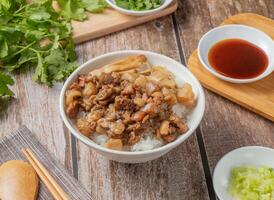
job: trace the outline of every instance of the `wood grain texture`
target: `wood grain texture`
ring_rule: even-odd
[[[125,15],[120,13],[114,9],[110,8],[106,9],[103,13],[97,14],[88,13],[88,19],[83,22],[76,21],[72,21],[73,33],[73,39],[75,43],[80,43],[88,40],[107,35],[107,34],[115,32],[149,21],[162,17],[174,12],[177,8],[177,1],[175,0],[166,8],[159,12],[152,15],[140,16],[138,17]]]
[[[164,199],[194,199],[192,200],[209,199],[208,195],[196,138],[195,134],[173,151],[161,158],[148,163],[132,165],[113,162],[107,160],[78,141],[78,155],[79,179],[88,190],[93,192],[96,199]],[[166,17],[128,30],[95,40],[77,47],[77,52],[83,62],[95,56],[108,52],[123,49],[144,49],[162,53],[179,61],[178,51],[172,23],[171,17]]]
[[[274,122],[274,72],[267,77],[259,81],[253,83],[245,84],[235,84],[220,80],[207,71],[200,62],[196,50],[191,55],[188,60],[188,65],[190,69],[196,76],[200,80],[204,87],[220,95],[225,97],[242,106]],[[268,34],[274,39],[274,20],[264,17],[260,15],[249,13],[244,14],[239,14],[228,18],[221,24],[241,24],[251,26],[260,30]]]
[[[270,121],[263,118],[227,100],[206,90],[206,106],[205,115],[201,125],[201,129],[211,172],[219,159],[226,153],[235,148],[248,145],[259,145],[271,147],[274,147],[274,124]],[[195,50],[201,36],[210,29],[220,24],[222,21],[230,16],[240,13],[247,12],[253,12],[273,19],[274,15],[274,4],[273,0],[246,1],[247,0],[222,0],[218,1],[210,0],[203,1],[195,0],[187,0],[181,2],[178,10],[176,14],[176,18],[179,28],[181,36],[181,41],[183,45],[186,58],[190,56],[191,52]]]

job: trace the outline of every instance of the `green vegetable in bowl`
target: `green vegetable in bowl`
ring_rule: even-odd
[[[228,190],[230,194],[238,200],[273,200],[274,198],[274,169],[269,167],[262,167],[258,168],[250,166],[240,166],[242,167],[237,167],[233,168],[231,172],[231,176]]]
[[[118,6],[125,9],[132,10],[141,11],[145,10],[149,10],[157,8],[161,6],[162,2],[162,0],[116,0],[116,2],[117,6]]]

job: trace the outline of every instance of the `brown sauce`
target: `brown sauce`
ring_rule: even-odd
[[[212,67],[219,73],[225,76],[233,78],[244,79],[252,78],[256,77],[261,74],[266,70],[268,63],[268,58],[266,54],[262,49],[251,43],[244,40],[238,39],[228,39],[221,41],[214,45],[210,50],[208,56],[209,62]]]

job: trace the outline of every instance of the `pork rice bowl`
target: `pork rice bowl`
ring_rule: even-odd
[[[187,119],[188,113],[196,106],[196,99],[191,85],[187,83],[181,86],[177,84],[172,73],[163,67],[159,66],[151,66],[144,55],[137,55],[128,57],[110,64],[86,74],[81,75],[70,85],[65,94],[65,108],[67,116],[71,119],[81,134],[89,138],[98,144],[107,148],[112,149],[126,151],[142,151],[154,149],[174,141],[181,135],[188,131]]]

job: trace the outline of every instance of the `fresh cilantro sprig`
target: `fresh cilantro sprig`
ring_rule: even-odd
[[[82,21],[87,18],[85,11],[88,11],[94,13],[99,13],[103,11],[107,6],[107,2],[106,4],[105,0],[57,0],[59,5],[61,9],[60,13],[64,18],[69,20],[72,19]]]

